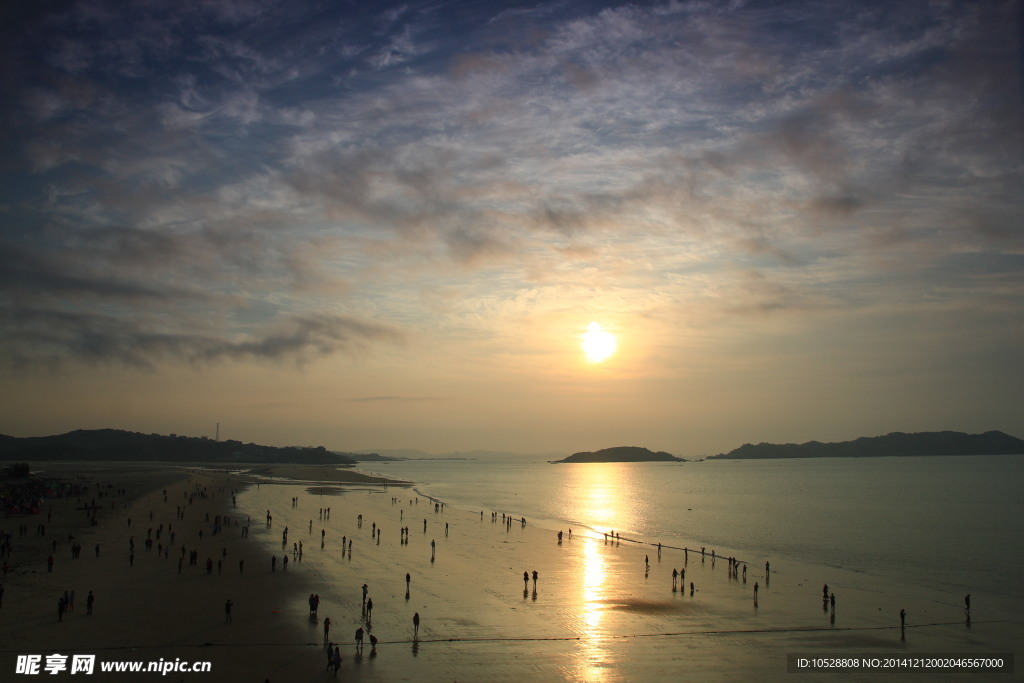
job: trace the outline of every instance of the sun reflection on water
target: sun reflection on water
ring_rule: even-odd
[[[607,548],[600,538],[580,534],[576,543],[582,545],[581,562],[581,627],[580,652],[574,676],[576,680],[599,681],[614,677],[614,664],[607,646],[607,625],[603,623],[608,604],[609,578],[605,555]],[[595,528],[612,527],[621,521],[621,483],[616,466],[587,466],[574,470],[574,485],[581,493],[582,508],[578,512],[582,519]]]
[[[588,463],[574,471],[573,484],[581,494],[579,498],[582,509],[577,512],[583,522],[598,530],[620,528],[623,521],[623,483],[627,480],[619,463]]]

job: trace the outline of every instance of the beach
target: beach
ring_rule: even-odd
[[[321,681],[335,679],[325,665],[323,622],[331,619],[330,642],[339,643],[343,657],[339,678],[366,680],[509,680],[633,681],[682,677],[824,680],[964,679],[964,671],[787,673],[788,653],[878,653],[890,655],[1011,652],[1023,634],[1020,623],[977,616],[968,623],[958,597],[945,603],[925,594],[891,594],[885,586],[844,592],[841,573],[831,577],[837,607],[822,603],[822,583],[805,567],[774,564],[765,570],[765,558],[742,557],[733,577],[728,560],[697,549],[657,548],[652,539],[613,540],[592,531],[546,528],[496,510],[471,510],[431,501],[408,486],[329,467],[222,470],[141,465],[49,466],[44,473],[90,487],[84,495],[46,501],[38,514],[5,517],[0,526],[13,540],[0,617],[5,681],[25,655],[97,655],[93,680]],[[209,662],[210,670],[135,674],[98,671],[102,661],[177,663]],[[74,589],[75,608],[58,618],[57,599]],[[970,678],[1005,679],[1007,674],[971,671]],[[367,616],[360,589],[365,583],[374,610]],[[94,527],[86,506],[100,491]],[[357,628],[365,629],[366,643],[360,651],[353,640]],[[321,596],[316,616],[310,615],[308,595]],[[85,614],[87,592],[95,594],[93,614]],[[685,578],[674,586],[672,571],[685,569]],[[906,630],[899,627],[899,609],[907,611]],[[419,634],[414,634],[413,614],[420,614]],[[293,550],[302,541],[301,561]]]

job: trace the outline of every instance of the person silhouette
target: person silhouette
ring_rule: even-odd
[[[420,617],[417,611],[413,616],[414,634],[414,640],[418,636],[418,632],[420,624]]]

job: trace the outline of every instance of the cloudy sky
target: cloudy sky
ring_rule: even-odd
[[[999,429],[1024,438],[1024,25],[1017,1],[586,2],[205,0],[191,1],[14,3],[0,20],[0,387],[0,433],[28,436],[99,427],[214,436],[279,445],[320,445],[343,450],[399,448],[560,452],[634,444],[691,456],[730,450],[745,442],[834,441],[898,431]],[[617,337],[617,352],[601,364],[586,361],[579,337],[594,321]]]

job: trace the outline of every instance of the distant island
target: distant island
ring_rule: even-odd
[[[628,446],[606,448],[593,452],[579,452],[560,460],[549,461],[553,463],[578,463],[583,462],[587,463],[602,462],[641,462],[664,461],[684,461],[682,459],[665,452],[654,452],[644,447]]]
[[[0,461],[162,461],[166,462],[311,464],[336,465],[353,465],[366,456],[333,452],[323,447],[273,447],[231,440],[218,441],[203,437],[149,434],[110,429],[78,430],[60,435],[22,438],[0,435]]]
[[[746,444],[729,452],[708,457],[720,459],[769,459],[792,458],[924,456],[1024,454],[1024,441],[999,431],[989,431],[982,434],[971,434],[949,431],[909,433],[895,432],[883,436],[862,437],[852,441],[829,443],[814,441],[801,444],[781,444],[761,443],[756,445]]]

